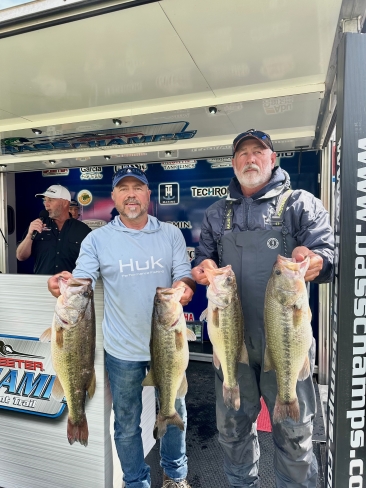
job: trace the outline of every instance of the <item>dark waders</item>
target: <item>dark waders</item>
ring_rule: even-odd
[[[265,342],[263,315],[266,286],[278,254],[289,257],[296,244],[283,225],[278,210],[272,218],[272,230],[233,232],[228,228],[232,220],[230,216],[230,203],[228,202],[224,224],[225,230],[218,244],[221,266],[231,265],[236,275],[243,310],[245,325],[245,340],[249,356],[250,366],[239,363],[238,375],[241,403],[239,411],[227,408],[223,402],[222,391],[222,371],[215,368],[216,404],[217,425],[219,432],[219,440],[224,451],[224,468],[231,487],[260,487],[258,475],[259,447],[255,422],[260,410],[260,395],[264,398],[272,419],[277,390],[275,371],[264,372],[262,368]],[[300,408],[300,420],[297,424],[291,418],[273,425],[273,438],[275,446],[274,465],[277,488],[316,488],[317,476],[317,463],[312,447],[312,421],[316,412],[316,402],[312,376],[315,352],[315,342],[309,352],[312,366],[311,374],[306,380],[297,382],[297,392]]]

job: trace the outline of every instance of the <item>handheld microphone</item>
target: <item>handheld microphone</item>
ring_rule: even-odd
[[[47,218],[49,216],[49,212],[46,210],[44,209],[40,211],[39,218],[43,222],[45,218]],[[31,240],[35,240],[34,239],[38,233],[37,229],[32,232]]]

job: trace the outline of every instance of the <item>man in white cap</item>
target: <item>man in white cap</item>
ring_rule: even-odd
[[[71,272],[75,267],[75,263],[79,254],[81,242],[91,230],[86,224],[70,217],[69,213],[69,209],[71,198],[70,192],[64,187],[60,185],[52,185],[43,193],[35,195],[38,198],[43,198],[45,209],[40,212],[39,218],[32,221],[27,231],[17,249],[16,256],[19,261],[24,261],[33,255],[35,262],[33,270],[35,274],[47,274],[51,275],[63,270],[67,270]]]

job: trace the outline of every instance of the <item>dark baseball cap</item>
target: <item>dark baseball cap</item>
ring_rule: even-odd
[[[253,129],[251,129],[244,132],[242,133],[237,136],[236,137],[233,142],[233,155],[235,154],[236,150],[241,142],[246,139],[252,138],[257,140],[263,145],[267,147],[273,151],[273,145],[270,136],[264,132]]]
[[[76,200],[72,199],[71,199],[70,203],[70,207],[80,207],[80,205]]]
[[[128,177],[134,177],[141,181],[143,183],[147,185],[149,184],[145,174],[141,169],[131,166],[127,166],[117,171],[113,176],[112,185],[112,190],[123,178]]]

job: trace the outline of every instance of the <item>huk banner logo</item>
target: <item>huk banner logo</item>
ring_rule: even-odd
[[[179,204],[180,197],[179,188],[179,183],[159,183],[159,204],[164,205],[175,205]]]
[[[77,152],[95,149],[106,148],[119,148],[135,146],[140,146],[160,144],[172,144],[179,140],[192,139],[195,135],[197,130],[185,131],[189,124],[183,121],[165,123],[105,130],[77,133],[69,133],[53,137],[37,137],[29,139],[22,137],[4,138],[1,142],[1,152],[4,154],[11,154],[15,156],[29,154],[33,155],[64,151],[71,152]]]
[[[0,408],[50,417],[59,417],[65,408],[65,403],[57,401],[51,397],[51,392],[56,376],[52,367],[50,344],[42,343],[37,340],[24,338],[20,339],[10,337],[0,336]]]

